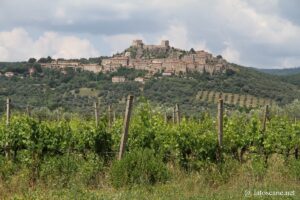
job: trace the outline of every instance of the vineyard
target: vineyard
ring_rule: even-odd
[[[76,183],[95,190],[103,187],[103,180],[107,181],[114,188],[131,187],[135,185],[163,184],[172,179],[172,168],[176,167],[185,174],[202,172],[206,172],[211,175],[205,179],[211,185],[224,184],[229,180],[234,163],[239,167],[251,162],[255,169],[255,177],[261,180],[265,175],[266,170],[273,167],[270,163],[274,156],[282,158],[293,173],[292,178],[296,184],[300,184],[300,166],[299,157],[300,135],[300,122],[283,115],[279,116],[272,112],[257,110],[247,113],[233,112],[222,115],[222,121],[208,113],[202,113],[201,119],[180,117],[178,105],[173,116],[174,120],[167,118],[161,110],[153,109],[148,101],[137,105],[133,109],[131,119],[128,123],[128,140],[124,142],[122,136],[126,122],[123,117],[114,117],[104,114],[98,118],[99,113],[96,112],[96,119],[85,119],[78,116],[74,116],[68,119],[40,119],[36,116],[18,113],[12,113],[8,118],[3,116],[0,124],[0,198],[9,198],[1,195],[10,192],[6,190],[16,177],[23,181],[26,186],[32,190],[36,187],[43,185],[48,188],[68,188]],[[120,144],[126,145],[123,159],[117,160],[120,149]],[[218,136],[221,124],[222,144]]]
[[[252,95],[246,95],[230,93],[225,93],[214,91],[208,91],[204,90],[197,93],[196,99],[202,102],[204,102],[217,103],[219,98],[223,98],[225,103],[229,105],[234,105],[242,107],[254,108],[262,106],[271,105],[276,105],[276,103],[274,100],[267,98],[259,98]]]

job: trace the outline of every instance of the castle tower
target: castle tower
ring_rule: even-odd
[[[132,45],[134,47],[143,47],[143,41],[141,40],[133,40]]]
[[[167,48],[169,47],[169,40],[162,40],[161,42],[161,46]]]

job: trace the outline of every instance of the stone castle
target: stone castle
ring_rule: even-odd
[[[169,45],[169,41],[167,40],[162,40],[160,45],[145,45],[142,40],[133,40],[132,45],[133,47],[142,48],[148,49],[163,48],[167,48],[171,47]]]
[[[134,40],[130,48],[125,51],[110,58],[102,59],[102,62],[98,64],[82,64],[78,62],[60,61],[56,60],[51,63],[43,64],[44,67],[57,68],[62,68],[69,67],[80,68],[84,70],[91,71],[96,73],[101,72],[106,73],[115,71],[121,67],[131,68],[148,71],[150,75],[157,73],[166,73],[178,75],[179,74],[184,74],[188,72],[198,72],[202,73],[206,72],[210,74],[222,73],[231,68],[231,66],[221,57],[215,57],[211,54],[202,50],[200,51],[192,51],[188,52],[170,47],[168,40],[164,40],[158,45],[145,45],[142,40]],[[143,52],[154,52],[156,51],[161,52],[168,56],[163,58],[147,57],[143,57]],[[168,55],[165,53],[172,51],[172,55]],[[134,51],[136,55],[132,55]]]

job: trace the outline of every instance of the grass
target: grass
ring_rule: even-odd
[[[96,97],[98,97],[99,92],[95,89],[91,88],[80,88],[79,91],[78,95],[81,96]],[[72,93],[75,94],[75,92],[73,89]]]
[[[80,90],[79,95],[82,96],[93,96],[97,97],[98,96],[98,92],[94,89],[88,88],[80,88]]]
[[[300,199],[300,180],[290,173],[289,169],[281,156],[273,156],[269,161],[269,166],[267,170],[260,168],[260,163],[248,162],[242,165],[235,161],[230,161],[225,164],[222,172],[218,171],[215,165],[209,166],[199,171],[187,172],[183,171],[176,167],[169,166],[172,176],[171,180],[164,184],[157,184],[153,186],[141,186],[137,185],[130,188],[115,189],[110,185],[108,175],[104,173],[99,180],[97,185],[84,187],[79,184],[74,184],[67,188],[50,188],[38,183],[35,187],[28,187],[27,181],[24,178],[24,172],[15,175],[8,183],[0,182],[0,199],[86,199],[125,200],[146,200],[150,199],[159,200],[196,200],[201,199],[205,200],[250,199],[248,200],[257,199]],[[253,191],[295,191],[295,196],[254,196]],[[244,195],[248,190],[252,193],[249,197]]]

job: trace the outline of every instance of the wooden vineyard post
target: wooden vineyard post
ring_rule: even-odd
[[[168,121],[167,116],[167,112],[165,112],[164,115],[164,120],[166,124]]]
[[[102,99],[98,98],[97,105],[98,118],[100,121],[101,118],[101,114],[100,110],[101,104],[101,100]]]
[[[178,104],[175,105],[176,119],[176,123],[179,124],[180,124],[180,112]]]
[[[10,112],[11,114],[10,109],[10,105],[11,101],[10,98],[7,98],[6,105],[6,125],[8,126],[10,123]]]
[[[30,118],[31,114],[31,110],[29,105],[28,106],[27,104],[26,109],[27,114]]]
[[[111,128],[112,122],[112,107],[110,104],[108,107],[108,122],[109,128]]]
[[[269,111],[268,106],[267,104],[265,107],[265,110],[264,114],[263,123],[262,132],[265,132],[266,128],[266,124],[268,116],[268,109]]]
[[[94,102],[94,108],[95,120],[95,124],[97,128],[98,126],[98,109],[97,102]]]
[[[124,122],[123,127],[123,131],[120,146],[118,159],[121,160],[124,154],[128,137],[128,133],[130,120],[131,117],[132,107],[134,96],[130,95],[129,95],[127,99],[127,103],[126,108]]]
[[[6,126],[8,127],[10,123],[10,112],[11,114],[10,109],[10,105],[11,101],[10,98],[7,98],[6,105]],[[5,151],[5,157],[8,158],[9,156],[9,150],[8,143],[6,140],[5,145],[5,149],[4,147]]]
[[[263,121],[262,128],[262,134],[265,134],[266,128],[266,123],[268,118],[269,106],[267,105],[266,104],[265,109]],[[268,163],[268,155],[265,149],[263,149],[263,152],[265,161],[264,161],[267,166]],[[263,140],[265,139],[263,136]]]
[[[175,117],[176,110],[175,112],[175,107],[173,107],[173,111],[172,116],[173,123],[174,125],[176,121],[175,120],[176,115]]]
[[[113,122],[117,121],[116,120],[116,111],[114,109],[113,114]]]
[[[221,159],[222,150],[223,136],[223,109],[224,111],[223,104],[223,99],[219,99],[218,106],[218,125],[217,123],[218,129],[218,145],[217,156],[217,160],[220,161]]]
[[[299,159],[299,147],[298,144],[295,148],[294,154],[295,158],[295,159]],[[297,123],[297,117],[295,117],[295,126]]]

